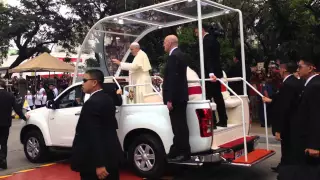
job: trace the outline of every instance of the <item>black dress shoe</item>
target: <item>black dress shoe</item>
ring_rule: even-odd
[[[168,159],[168,162],[182,162],[190,160],[190,156],[184,155],[180,155],[178,156],[174,157],[176,158],[172,158]]]
[[[221,123],[217,123],[216,126],[225,127],[227,127],[227,124]]]
[[[271,167],[271,170],[274,172],[278,172],[279,170],[279,166],[275,166],[277,167]]]
[[[4,161],[0,163],[0,168],[3,169],[7,169],[7,163],[8,162]]]
[[[172,159],[178,156],[174,153],[169,153],[168,155],[167,153],[167,157],[166,155],[167,159]]]

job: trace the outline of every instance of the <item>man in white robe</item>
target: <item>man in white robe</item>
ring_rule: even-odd
[[[136,42],[135,42],[130,45],[130,49],[133,56],[135,56],[135,57],[132,63],[128,63],[122,62],[116,59],[112,59],[112,62],[120,66],[121,70],[124,70],[129,71],[129,85],[146,84],[151,84],[151,85],[139,86],[133,87],[135,88],[130,88],[131,94],[129,98],[132,98],[131,103],[143,103],[144,101],[144,95],[148,94],[153,92],[151,79],[149,72],[151,68],[150,62],[146,53],[140,49],[140,45]]]

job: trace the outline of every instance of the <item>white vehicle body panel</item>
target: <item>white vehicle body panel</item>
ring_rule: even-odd
[[[119,127],[118,132],[119,139],[123,147],[126,135],[132,131],[139,129],[145,129],[156,133],[160,138],[167,153],[168,153],[173,141],[173,136],[169,113],[167,107],[161,103],[155,103],[151,104],[146,104],[124,105],[121,107],[117,107],[116,117],[117,117]],[[45,107],[31,111],[29,113],[31,117],[25,126],[32,125],[39,127],[44,137],[47,146],[72,147],[72,144],[75,133],[75,129],[79,118],[76,114],[80,112],[82,107],[76,107],[60,109],[49,109]],[[209,101],[197,101],[195,102],[189,102],[187,109],[187,116],[190,138],[189,138],[192,153],[200,152],[210,150],[212,142],[212,137],[201,138],[200,135],[199,121],[196,113],[196,109],[211,109]],[[71,89],[77,86],[80,86],[80,83],[76,83],[68,88],[57,97],[56,100]]]

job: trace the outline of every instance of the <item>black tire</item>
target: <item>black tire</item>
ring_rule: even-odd
[[[129,147],[128,152],[128,161],[130,165],[133,169],[135,173],[141,177],[146,178],[154,178],[154,179],[162,177],[164,173],[166,164],[166,154],[163,146],[161,141],[156,137],[148,134],[144,134],[135,138]],[[145,147],[147,147],[143,145],[147,145],[152,148],[152,150],[154,154],[154,161],[150,160],[150,162],[154,164],[152,168],[149,170],[141,170],[138,166],[134,158],[134,155],[137,147],[141,146]]]
[[[46,146],[43,136],[40,131],[34,130],[33,131],[27,132],[25,136],[23,141],[24,151],[25,155],[30,162],[35,163],[40,163],[45,162],[48,158],[48,149]],[[29,140],[36,140],[37,143],[38,141],[39,146],[38,151],[39,151],[35,157],[30,156],[27,150],[27,145]]]

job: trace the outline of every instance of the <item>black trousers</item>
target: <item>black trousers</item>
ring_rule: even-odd
[[[7,145],[9,134],[10,127],[6,127],[6,126],[4,127],[0,127],[0,147],[1,145],[0,150],[0,161],[6,160],[7,156]]]
[[[223,124],[227,124],[227,120],[228,118],[226,112],[225,103],[222,95],[221,88],[221,84],[219,81],[215,82],[211,82],[207,81],[205,85],[206,85],[206,98],[210,100],[213,98],[215,103],[217,104],[217,108],[219,119],[219,123]],[[216,125],[216,118],[214,118],[214,121]]]
[[[186,110],[187,106],[187,102],[183,102],[181,103],[173,103],[173,109],[169,112],[172,128],[172,129],[174,136],[173,141],[173,145],[171,146],[169,154],[173,156],[184,155],[189,155],[191,152],[189,142],[189,131],[187,123]]]
[[[281,144],[281,160],[280,165],[286,165],[290,163],[290,152],[291,148],[289,148],[290,142],[287,137],[283,137],[282,135],[281,139],[282,137]]]
[[[80,174],[81,180],[99,180],[99,179],[96,174],[96,172],[90,173],[87,172],[85,173],[80,172]],[[108,170],[107,168],[107,170],[109,174],[104,180],[120,180],[119,170],[118,169],[116,170]]]

